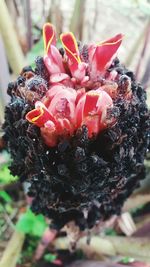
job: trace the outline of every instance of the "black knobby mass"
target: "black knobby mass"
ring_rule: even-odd
[[[41,213],[53,220],[53,227],[60,228],[70,220],[74,220],[81,230],[92,227],[99,220],[104,220],[108,218],[113,214],[120,214],[123,203],[126,199],[139,184],[139,182],[145,175],[144,158],[149,145],[149,135],[150,125],[149,114],[146,103],[146,94],[143,88],[135,81],[133,73],[120,64],[119,60],[115,59],[108,71],[115,70],[120,74],[118,82],[120,92],[119,96],[114,102],[114,108],[112,112],[117,118],[116,124],[109,128],[99,133],[98,137],[88,138],[88,129],[84,126],[80,129],[68,140],[60,140],[59,144],[53,148],[47,147],[44,143],[41,136],[39,128],[31,124],[25,119],[25,115],[28,111],[32,110],[34,106],[32,102],[22,98],[17,93],[17,85],[11,83],[8,87],[8,91],[11,96],[11,101],[6,108],[5,113],[5,122],[3,126],[5,133],[4,138],[12,158],[12,162],[10,168],[12,174],[19,176],[21,182],[26,181],[30,181],[29,195],[34,198],[32,205],[33,212]],[[36,58],[35,78],[41,76],[39,83],[44,79],[48,87],[49,75],[41,57]],[[128,104],[124,97],[125,90],[129,77],[131,81],[132,97]],[[32,71],[31,67],[29,69],[23,71]],[[33,89],[34,78],[31,84]],[[26,81],[19,79],[20,83]],[[84,57],[86,52],[84,47]]]

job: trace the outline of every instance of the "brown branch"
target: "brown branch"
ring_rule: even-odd
[[[77,249],[82,249],[82,250],[88,257],[93,254],[97,256],[97,260],[99,257],[100,259],[102,254],[109,256],[115,256],[117,255],[128,256],[143,260],[149,262],[150,260],[150,255],[149,253],[150,249],[150,245],[149,238],[141,238],[117,237],[119,236],[111,237],[107,237],[93,236],[89,245],[87,243],[87,237],[82,237],[77,243]],[[54,243],[57,250],[58,249],[68,249],[69,247],[69,239],[67,238],[57,238]]]
[[[17,35],[13,26],[13,23],[7,8],[6,4],[4,0],[1,0],[0,3],[0,29],[3,39],[5,46],[8,59],[10,65],[12,69],[15,74],[19,74],[21,70],[24,66],[25,64],[25,60],[18,40]]]
[[[22,233],[17,232],[15,231],[12,236],[4,252],[0,262],[0,267],[15,267],[21,251],[24,241],[25,235]]]

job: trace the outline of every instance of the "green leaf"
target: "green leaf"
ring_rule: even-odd
[[[43,235],[41,234],[43,234],[46,227],[47,226],[44,218],[43,215],[40,214],[40,215],[35,216],[34,225],[33,229],[32,230],[32,234],[35,236],[39,236],[39,237]]]
[[[14,211],[14,207],[11,205],[14,203],[11,202],[9,202],[5,204],[5,209],[8,214],[12,214]]]
[[[1,169],[0,167],[0,183],[4,184],[8,184],[8,183],[16,181],[18,178],[17,176],[14,176],[10,174],[10,170],[8,169],[8,165],[4,165],[4,167],[3,165]]]
[[[111,228],[107,228],[105,231],[105,235],[112,236],[116,236],[117,234],[115,230]]]
[[[120,261],[125,264],[131,263],[135,261],[133,258],[129,257],[125,257]]]
[[[52,261],[56,260],[57,256],[53,254],[49,253],[44,255],[44,260],[48,262],[54,262]]]
[[[26,234],[30,234],[32,231],[34,220],[34,218],[31,211],[29,209],[25,212],[27,213],[22,214],[19,219],[19,221],[18,221],[16,226],[17,230],[22,232]]]
[[[5,191],[0,191],[0,198],[1,198],[7,203],[12,201],[12,199],[9,194]]]
[[[25,213],[21,215],[19,220],[16,226],[17,230],[30,235],[40,237],[43,235],[45,228],[46,230],[47,225],[43,215],[35,215],[29,208]]]

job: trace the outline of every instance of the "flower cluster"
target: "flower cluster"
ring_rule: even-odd
[[[30,185],[28,193],[33,199],[31,207],[35,213],[42,213],[52,221],[51,227],[59,229],[69,222],[74,221],[82,230],[93,227],[99,221],[104,221],[114,214],[120,214],[123,203],[138,185],[145,175],[144,159],[150,143],[150,115],[146,103],[146,92],[136,80],[133,73],[120,63],[116,53],[124,37],[120,34],[105,42],[98,44],[84,44],[76,41],[72,33],[62,34],[60,38],[63,47],[56,49],[56,35],[53,25],[46,23],[43,30],[44,40],[46,53],[44,57],[36,57],[35,62],[35,68],[28,66],[23,69],[16,81],[9,83],[7,92],[10,96],[10,101],[5,110],[4,139],[12,159],[10,169],[12,174],[18,176],[21,182],[28,181]]]
[[[122,41],[123,35],[119,34],[107,41],[99,44],[98,45],[92,44],[87,47],[87,54],[88,60],[82,55],[80,53],[76,39],[72,33],[61,34],[60,38],[65,51],[62,57],[56,46],[56,35],[54,27],[50,23],[46,23],[43,28],[43,34],[46,53],[44,57],[44,62],[49,74],[49,87],[44,97],[35,103],[35,109],[31,111],[26,115],[26,119],[37,126],[40,127],[42,136],[48,146],[52,147],[57,144],[59,136],[67,137],[72,135],[77,129],[84,125],[86,125],[88,129],[88,136],[91,137],[115,122],[114,118],[109,119],[107,115],[107,111],[114,107],[112,98],[118,88],[116,87],[111,88],[107,87],[105,88],[100,85],[100,81],[105,75],[106,71],[109,67]],[[117,75],[115,71],[108,76],[108,79],[114,80]],[[91,90],[91,83],[93,88]]]

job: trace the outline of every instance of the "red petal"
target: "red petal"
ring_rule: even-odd
[[[90,138],[94,134],[98,134],[100,130],[104,129],[107,125],[106,117],[107,115],[107,109],[113,106],[113,102],[110,96],[105,92],[100,89],[96,90],[92,90],[90,91],[80,98],[76,108],[76,115],[77,127],[79,127],[82,125],[86,125],[88,129],[88,134]]]
[[[73,127],[68,119],[64,118],[60,119],[57,120],[56,128],[57,126],[57,131],[58,135],[65,135],[70,134],[70,136],[73,132]]]
[[[80,99],[85,93],[85,88],[82,88],[77,90],[76,102],[75,102],[77,106],[79,99],[80,101]]]
[[[97,104],[98,99],[100,95],[100,92],[97,92],[96,90],[92,90],[87,93],[86,94],[86,99],[84,107],[84,116],[92,115],[96,114],[97,108],[96,104]]]
[[[65,80],[69,80],[70,78],[70,76],[68,74],[64,73],[60,73],[56,74],[52,74],[50,77],[50,82],[53,83],[59,83]]]
[[[100,120],[99,130],[101,130],[105,128],[106,128],[108,123],[112,123],[114,120],[112,117],[111,121],[108,121],[107,118],[107,112],[108,108],[112,108],[113,107],[113,103],[112,99],[105,91],[101,91],[101,95],[99,99],[98,98],[97,106],[97,110],[98,114],[100,114],[101,115]]]
[[[45,50],[47,51],[49,45],[50,46],[52,43],[55,47],[56,43],[56,34],[54,26],[50,23],[45,23],[43,27],[43,37]]]
[[[110,65],[113,58],[116,53],[122,42],[123,36],[122,34],[119,34],[114,37],[108,40],[97,45],[95,49],[95,46],[91,46],[89,49],[89,53],[92,54],[94,54],[91,60],[91,70],[92,76],[96,75],[96,72],[102,72]]]
[[[111,97],[104,91],[102,91],[98,89],[99,90],[95,90],[100,92],[99,97],[97,103],[97,113],[100,114],[104,111],[102,110],[105,110],[109,108],[113,107],[113,102]]]
[[[54,119],[50,113],[48,111],[45,106],[41,103],[40,105],[33,110],[32,110],[26,114],[26,119],[30,122],[34,124],[39,127],[41,127],[49,120],[53,120],[54,122]]]
[[[69,75],[65,73],[54,73],[56,74],[52,74],[50,77],[50,83],[54,85],[57,85],[61,84],[68,87],[73,87],[73,84]]]
[[[75,105],[75,98],[73,94],[66,90],[64,90],[64,92],[62,91],[54,96],[52,100],[48,109],[49,109],[50,113],[51,113],[57,118],[67,118],[72,122],[74,121]]]
[[[48,55],[44,56],[44,62],[50,74],[58,73],[63,72],[61,73],[65,73],[65,72],[62,61],[62,57],[58,50],[55,46],[51,45],[49,46],[48,47],[47,54]]]
[[[112,58],[117,51],[120,46],[122,42],[123,36],[122,34],[119,34],[114,37],[106,41],[99,44],[96,49],[94,56],[94,60],[96,60],[97,68],[99,71],[103,71],[105,68],[107,63],[109,63]]]
[[[79,52],[77,42],[75,38],[75,37],[72,32],[68,32],[70,33],[61,34],[60,38],[65,49],[66,53],[72,64],[76,64],[75,65],[81,62],[79,55]]]
[[[77,94],[75,90],[74,89],[69,87],[65,87],[64,85],[58,84],[57,85],[53,85],[47,92],[46,95],[49,99],[51,101],[55,95],[59,94],[60,95],[59,98],[62,94],[62,97],[66,95],[68,95],[70,98],[70,100],[71,98],[74,102]]]
[[[59,93],[63,91],[65,87],[61,85],[57,84],[59,85],[54,85],[47,91],[46,95],[51,101],[53,97],[58,93]]]
[[[86,65],[83,61],[82,63],[79,55],[79,51],[78,47],[77,42],[73,34],[73,33],[69,32],[71,33],[61,34],[60,38],[64,47],[69,60],[68,64],[73,77],[74,77],[78,80],[82,80],[84,78],[86,69]]]
[[[75,111],[76,125],[77,128],[80,127],[83,119],[83,112],[86,99],[86,95],[84,94],[79,100],[76,107]]]

